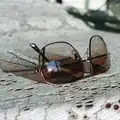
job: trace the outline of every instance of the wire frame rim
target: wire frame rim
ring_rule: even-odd
[[[80,55],[74,46],[69,43],[70,42],[62,41],[56,41],[58,42],[53,42],[46,44],[48,45],[43,46],[41,50],[40,49],[41,53],[43,49],[48,46],[54,44],[60,43],[64,43],[70,45],[75,51],[79,56],[79,59],[82,60],[81,56]]]

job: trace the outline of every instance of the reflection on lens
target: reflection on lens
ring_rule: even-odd
[[[108,53],[106,44],[102,38],[103,37],[101,37],[97,35],[93,36],[90,40],[89,49],[89,54],[91,61],[90,59],[91,65],[91,73],[93,74],[97,74],[107,71],[110,67],[110,60],[109,53]]]
[[[44,79],[48,82],[58,84],[68,83],[76,81],[77,79],[81,79],[83,77],[84,71],[84,67],[82,62],[78,61],[78,56],[80,61],[81,59],[76,50],[69,44],[65,42],[62,42],[58,43],[58,42],[49,45],[45,47],[44,48],[45,57],[50,61],[48,62],[44,61],[42,67],[42,72]],[[74,49],[74,53],[73,51]]]

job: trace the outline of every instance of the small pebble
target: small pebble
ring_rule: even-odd
[[[115,106],[114,104],[114,110],[118,110],[119,108],[120,107],[116,104]]]
[[[111,103],[107,103],[105,106],[106,109],[107,107],[107,109],[111,107]]]

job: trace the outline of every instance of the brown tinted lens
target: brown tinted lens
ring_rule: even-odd
[[[91,61],[90,59],[91,65],[91,73],[93,74],[97,74],[105,72],[110,68],[110,58],[107,48],[106,44],[102,38],[103,37],[101,37],[97,35],[93,36],[90,40],[89,49],[89,54]]]
[[[49,45],[45,47],[44,52],[45,57],[48,58],[49,62],[44,61],[42,67],[42,74],[44,78],[47,82],[58,84],[68,83],[76,81],[77,79],[81,79],[83,77],[84,71],[84,67],[82,62],[78,62],[78,59],[81,59],[77,52],[71,45],[67,43],[62,42],[60,43],[54,43]]]

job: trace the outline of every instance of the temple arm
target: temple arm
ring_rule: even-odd
[[[49,61],[47,57],[46,59],[46,57],[40,50],[36,44],[32,43],[30,45],[35,51],[39,53],[39,55],[41,55],[48,63]]]

